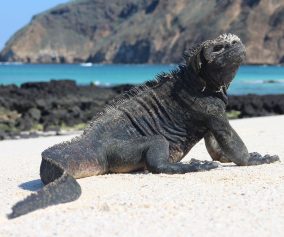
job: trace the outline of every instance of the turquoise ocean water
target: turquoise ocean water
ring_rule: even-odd
[[[162,72],[167,72],[177,66],[175,65],[107,65],[75,64],[69,65],[59,64],[55,65],[51,64],[2,64],[0,66],[0,84],[14,84],[19,85],[25,82],[29,82],[48,81],[52,79],[72,79],[76,80],[78,84],[88,84],[93,83],[103,85],[116,85],[128,83],[135,84],[143,83],[144,81],[153,79],[156,74]],[[284,94],[284,66],[242,66],[238,72],[234,80],[229,89],[229,94],[246,94],[250,93],[259,94]]]

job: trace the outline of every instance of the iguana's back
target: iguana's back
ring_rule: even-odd
[[[206,131],[206,127],[201,124],[196,128],[196,119],[193,113],[185,117],[184,111],[178,103],[176,87],[179,82],[174,78],[174,74],[166,74],[152,86],[148,86],[134,92],[130,91],[122,100],[117,100],[111,103],[112,106],[106,108],[104,112],[95,116],[93,120],[85,130],[83,136],[87,137],[87,140],[93,140],[93,149],[98,149],[113,142],[131,140],[140,137],[149,137],[157,135],[161,135],[169,142],[170,150],[170,160],[177,162],[203,137]]]

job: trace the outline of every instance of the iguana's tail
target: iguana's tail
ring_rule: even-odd
[[[52,205],[69,202],[73,201],[79,198],[81,194],[81,188],[75,178],[74,178],[65,171],[57,166],[51,163],[53,170],[56,169],[56,172],[49,172],[46,177],[41,173],[41,177],[44,183],[48,183],[44,188],[33,194],[32,194],[23,200],[15,204],[12,208],[12,214],[7,215],[8,219],[12,219],[36,210]],[[53,182],[48,182],[43,178],[52,178]],[[49,161],[42,161],[47,163]]]

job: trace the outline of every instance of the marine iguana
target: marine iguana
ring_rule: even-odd
[[[238,166],[258,165],[278,161],[280,157],[267,155],[263,156],[255,152],[249,153],[242,140],[230,125],[225,112],[227,101],[226,92],[245,56],[245,48],[238,36],[231,34],[223,34],[213,40],[208,40],[200,44],[185,54],[185,63],[179,66],[174,71],[158,75],[156,80],[148,82],[142,86],[137,86],[121,98],[114,102],[101,113],[96,115],[84,131],[82,135],[70,141],[55,145],[42,152],[42,162],[40,168],[40,176],[45,187],[13,206],[12,211],[7,218],[14,218],[38,209],[51,205],[73,201],[79,198],[81,189],[76,179],[89,176],[136,171],[142,169],[146,169],[153,173],[181,174],[190,172],[210,170],[219,167],[216,161],[225,162],[233,162]],[[204,137],[207,150],[214,161],[200,161],[193,160],[189,163],[179,163],[191,148]]]

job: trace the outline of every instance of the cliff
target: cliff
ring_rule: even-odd
[[[239,35],[247,47],[247,64],[273,64],[284,63],[284,0],[181,0],[177,1],[159,0],[118,0],[114,1],[96,0],[76,0],[56,7],[33,17],[30,23],[25,27],[21,29],[7,42],[5,47],[0,54],[0,61],[21,61],[27,63],[76,63],[80,62],[109,63],[176,63],[181,61],[182,52],[193,44],[218,35],[225,32],[230,32]]]

